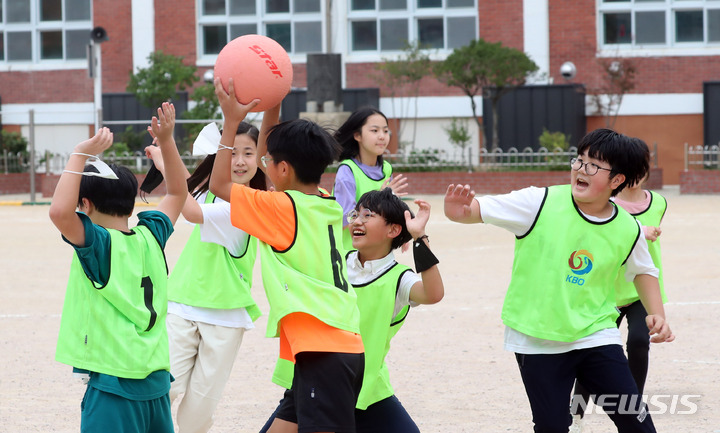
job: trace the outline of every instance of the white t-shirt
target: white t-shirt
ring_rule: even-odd
[[[375,279],[393,265],[395,261],[393,252],[380,259],[365,262],[364,267],[359,260],[357,251],[352,251],[347,258],[348,277],[349,281],[352,285],[358,285],[367,283]],[[410,292],[413,285],[419,281],[422,281],[420,276],[413,272],[406,272],[401,276],[400,286],[397,292],[393,317],[399,313],[401,309],[408,305],[412,307],[419,305],[409,300]]]
[[[541,205],[545,194],[545,188],[529,187],[503,195],[476,197],[480,207],[482,220],[486,223],[495,225],[506,229],[517,236],[521,236],[525,234],[531,229]],[[506,326],[504,341],[504,349],[518,353],[529,354],[545,354],[564,353],[574,350],[601,346],[609,344],[622,344],[620,332],[618,328],[607,328],[594,333],[573,342],[562,342],[540,339],[519,332]],[[660,274],[652,261],[644,235],[639,237],[626,263],[625,278],[629,281],[633,281],[636,275],[645,274],[656,277]],[[611,218],[599,218],[586,214],[582,214],[588,219],[595,222],[602,222]]]
[[[200,224],[201,241],[215,243],[224,247],[234,256],[239,256],[243,251],[249,235],[243,231],[233,226],[230,217],[230,203],[224,201],[217,197],[214,203],[204,203],[207,193],[204,193],[196,199],[200,204],[203,215],[203,224]],[[254,323],[245,308],[227,309],[218,309],[193,306],[169,301],[168,306],[168,313],[174,314],[188,320],[220,326],[235,328],[254,329]]]

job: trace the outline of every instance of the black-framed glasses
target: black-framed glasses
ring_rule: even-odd
[[[606,170],[611,172],[613,170],[611,169],[601,167],[596,164],[589,162],[584,162],[578,158],[572,158],[570,161],[571,168],[576,171],[580,171],[585,165],[585,170],[588,176],[592,176],[598,173],[599,170]]]
[[[377,215],[376,213],[367,209],[364,209],[361,211],[354,210],[347,214],[347,222],[351,224],[355,222],[355,220],[359,219],[361,223],[366,223],[373,217]]]
[[[262,155],[264,156],[261,156],[261,162],[264,168],[267,168],[268,166],[268,162],[273,161],[273,158],[266,155]]]

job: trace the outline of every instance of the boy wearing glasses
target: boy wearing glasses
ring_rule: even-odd
[[[394,194],[390,188],[366,192],[360,197],[355,208],[347,217],[349,231],[352,236],[352,244],[355,249],[347,254],[347,264],[349,281],[356,291],[360,313],[360,328],[365,350],[365,367],[362,387],[355,410],[355,424],[357,433],[419,433],[419,429],[395,395],[389,379],[389,373],[385,358],[390,348],[390,342],[402,326],[411,306],[437,303],[444,297],[444,287],[438,266],[438,260],[430,250],[428,236],[424,233],[430,214],[430,204],[423,200],[415,199],[419,209],[414,218],[407,204]],[[416,274],[410,267],[396,263],[393,251],[413,239],[413,252]],[[286,388],[291,387],[293,370],[280,363],[273,376],[273,381]],[[277,410],[260,433],[265,433],[277,414]],[[282,401],[278,410],[284,405]]]
[[[631,138],[607,129],[598,129],[585,136],[578,145],[578,156],[571,161],[571,184],[541,188],[530,187],[499,196],[476,198],[468,185],[450,185],[445,196],[445,214],[453,221],[464,223],[489,223],[505,228],[515,234],[516,238],[512,278],[503,304],[502,319],[505,325],[505,349],[514,352],[530,404],[536,432],[567,432],[571,422],[569,407],[570,395],[575,379],[582,383],[615,424],[619,432],[654,432],[655,428],[635,384],[622,349],[620,332],[615,323],[618,316],[615,293],[615,280],[625,263],[625,279],[633,281],[648,315],[646,322],[653,342],[671,342],[674,337],[666,321],[655,268],[639,224],[633,217],[609,200],[626,186],[641,181],[648,169],[647,157]]]
[[[280,338],[280,359],[294,363],[294,377],[291,388],[286,393],[271,432],[355,432],[354,409],[361,386],[364,366],[364,349],[359,327],[359,314],[355,291],[348,282],[342,238],[342,208],[335,200],[320,191],[318,185],[325,168],[338,157],[339,146],[328,132],[313,122],[296,120],[278,124],[280,104],[264,113],[257,148],[258,164],[273,183],[276,191],[261,191],[232,183],[230,175],[231,151],[237,126],[260,100],[255,100],[246,105],[236,100],[232,78],[227,93],[217,78],[214,86],[225,118],[223,131],[210,182],[210,191],[218,197],[231,203],[231,224],[258,239],[263,283],[270,307],[266,336]]]

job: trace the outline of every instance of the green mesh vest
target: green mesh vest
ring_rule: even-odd
[[[389,162],[383,160],[383,165],[382,169],[383,173],[383,177],[379,179],[374,179],[367,176],[353,159],[347,159],[342,161],[341,161],[339,165],[344,165],[350,168],[353,174],[355,180],[356,190],[355,202],[357,202],[364,193],[375,190],[380,190],[384,182],[392,176],[392,168]],[[352,250],[352,236],[349,230],[343,230],[343,244],[347,250]]]
[[[257,239],[248,235],[243,253],[235,257],[223,246],[210,242],[201,242],[200,226],[196,225],[169,278],[168,285],[168,300],[197,307],[224,309],[246,308],[253,322],[262,314],[251,296],[253,271],[257,250]],[[212,203],[216,197],[208,192],[205,203]]]
[[[651,191],[651,199],[649,207],[644,211],[638,214],[632,214],[644,226],[659,226],[667,208],[667,203],[664,197]],[[618,277],[617,284],[617,306],[624,306],[639,300],[639,296],[633,283],[625,280],[623,267],[623,270]],[[663,281],[663,274],[661,256],[660,237],[655,242],[647,242],[649,251],[655,265],[659,271],[659,275],[658,280],[663,303],[667,302]]]
[[[570,185],[547,187],[545,198],[530,232],[516,239],[512,277],[505,299],[502,312],[503,323],[511,328],[536,338],[566,342],[571,342],[600,330],[615,327],[615,321],[618,316],[615,295],[615,280],[640,234],[639,226],[631,215],[614,204],[617,213],[609,220],[601,223],[589,221],[578,210],[573,200]]]
[[[390,342],[402,326],[409,311],[409,306],[405,306],[397,315],[393,316],[396,297],[402,275],[410,271],[409,267],[395,263],[390,269],[373,281],[362,285],[355,285],[358,301],[358,307],[361,313],[360,327],[365,351],[365,366],[363,383],[356,407],[363,410],[372,404],[391,396],[395,393],[390,383],[388,369],[385,359],[390,348]]]
[[[56,360],[77,368],[124,378],[143,379],[153,372],[159,370],[170,370],[168,340],[165,322],[167,307],[167,268],[163,251],[157,241],[148,228],[141,225],[134,227],[131,235],[109,229],[111,244],[109,280],[105,286],[97,287],[85,274],[78,258],[74,253],[64,304],[56,352]]]
[[[292,201],[296,217],[295,238],[290,247],[283,251],[277,250],[262,241],[259,245],[261,260],[263,283],[270,307],[266,336],[271,337],[279,337],[278,322],[285,316],[292,313],[301,312],[309,314],[330,326],[359,334],[359,316],[355,291],[347,282],[347,272],[344,260],[346,252],[342,246],[342,209],[332,197],[322,197],[291,190],[285,192]]]
[[[393,395],[394,391],[390,383],[388,369],[385,359],[390,348],[390,341],[397,333],[403,324],[410,307],[406,306],[393,318],[396,296],[402,276],[405,272],[411,271],[409,267],[395,263],[392,267],[372,281],[361,285],[355,285],[358,301],[358,307],[361,313],[360,328],[365,350],[365,365],[363,383],[356,407],[362,410],[375,403]],[[279,358],[272,377],[273,382],[288,389],[292,386],[294,366],[290,361]]]

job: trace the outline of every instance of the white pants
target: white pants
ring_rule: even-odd
[[[171,402],[184,393],[177,412],[177,423],[180,433],[206,433],[213,424],[213,415],[230,374],[244,335],[245,328],[232,328],[191,321],[169,313],[166,320],[168,330],[171,373],[175,379],[171,386],[170,393]]]

